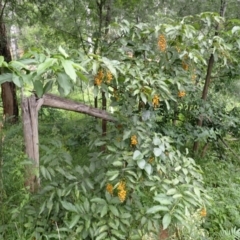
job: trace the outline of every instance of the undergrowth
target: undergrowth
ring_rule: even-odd
[[[44,189],[41,195],[32,196],[24,187],[24,168],[29,162],[24,153],[24,147],[22,133],[22,126],[19,124],[5,129],[1,133],[1,168],[0,203],[1,207],[0,214],[0,239],[8,240],[13,239],[32,239],[31,229],[38,228],[43,231],[47,231],[46,236],[51,237],[51,229],[58,229],[57,223],[61,224],[71,213],[69,206],[65,207],[55,205],[52,195],[47,192],[50,190]],[[240,203],[240,179],[239,175],[240,163],[236,156],[239,152],[239,147],[237,143],[233,142],[230,147],[234,150],[235,154],[228,153],[223,160],[219,160],[215,153],[215,149],[210,150],[205,158],[198,159],[198,164],[202,167],[205,184],[205,187],[212,199],[211,204],[207,209],[207,215],[203,218],[199,218],[199,214],[195,213],[188,213],[189,222],[187,227],[178,225],[174,227],[174,233],[171,239],[181,240],[188,239],[200,240],[204,239],[215,240],[239,239],[240,219],[240,213],[239,209]],[[59,110],[44,110],[40,113],[39,128],[41,146],[40,151],[43,156],[42,160],[44,164],[41,174],[45,174],[49,169],[51,165],[51,161],[56,161],[60,160],[66,163],[65,168],[61,174],[52,174],[49,180],[56,189],[56,193],[65,196],[62,201],[71,201],[72,195],[67,195],[65,188],[75,192],[74,186],[69,185],[63,178],[63,173],[77,174],[76,170],[79,166],[88,165],[88,153],[89,131],[93,130],[96,123],[95,119],[86,117],[76,114],[70,115],[71,121],[69,125],[69,115],[63,115]],[[59,208],[57,215],[52,215],[51,208]],[[38,218],[37,223],[31,222],[35,219],[34,215],[41,213]],[[76,239],[76,234],[71,233],[72,239]],[[76,192],[75,197],[77,198],[81,192]],[[66,236],[64,232],[58,236]],[[56,156],[51,160],[51,154]],[[45,175],[45,182],[48,177]],[[91,184],[91,181],[84,184]],[[51,144],[55,141],[55,146]],[[71,175],[69,175],[69,180],[71,180]],[[178,235],[175,234],[177,229]],[[53,198],[57,198],[56,194]],[[45,206],[41,205],[45,202]]]

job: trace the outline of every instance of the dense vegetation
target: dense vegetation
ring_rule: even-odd
[[[84,239],[105,240],[128,239],[217,240],[240,239],[240,218],[239,203],[240,180],[238,173],[240,167],[239,128],[240,123],[239,90],[240,32],[239,1],[159,1],[113,0],[69,1],[36,1],[32,0],[20,1],[0,1],[1,17],[1,26],[17,29],[11,36],[12,42],[19,42],[11,52],[17,59],[9,60],[1,50],[0,63],[1,70],[0,84],[10,83],[17,87],[18,102],[30,95],[34,96],[37,104],[49,93],[84,103],[89,110],[89,115],[41,106],[38,115],[40,163],[30,158],[25,148],[27,139],[23,135],[25,120],[23,111],[16,122],[11,121],[13,116],[5,116],[1,130],[0,159],[0,239]],[[108,117],[92,117],[90,112],[97,108]],[[41,181],[37,188],[32,189],[29,181]],[[1,46],[11,43],[1,40]],[[6,104],[3,96],[3,116]]]

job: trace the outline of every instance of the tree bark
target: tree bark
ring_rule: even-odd
[[[63,109],[71,111],[78,112],[85,114],[102,119],[106,120],[107,121],[116,121],[113,116],[112,116],[107,112],[104,110],[99,109],[97,108],[91,107],[87,105],[80,103],[67,99],[62,98],[58,96],[51,94],[46,94],[42,96],[43,102],[43,104],[41,105],[56,108]]]
[[[22,110],[23,122],[23,126],[25,145],[25,151],[27,155],[32,162],[32,165],[27,166],[26,169],[26,175],[25,186],[29,188],[30,192],[37,192],[38,189],[40,185],[39,174],[39,148],[38,125],[38,111],[40,107],[39,103],[42,104],[43,100],[41,99],[37,101],[35,96],[33,95],[30,97],[22,97]]]
[[[18,120],[19,113],[18,106],[16,91],[16,87],[14,83],[10,82],[6,82],[1,85],[1,96],[3,104],[3,112],[5,120],[9,122],[14,123]],[[0,53],[4,58],[6,62],[10,62],[12,60],[11,53],[9,48],[9,44],[7,36],[7,33],[5,25],[3,21],[3,16],[4,6],[2,6],[0,1]],[[2,68],[0,73],[4,73]]]

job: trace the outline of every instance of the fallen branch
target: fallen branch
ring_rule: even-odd
[[[42,106],[45,106],[54,108],[63,109],[71,111],[78,112],[89,115],[95,117],[107,120],[112,122],[117,120],[116,119],[106,111],[92,107],[82,103],[79,103],[75,101],[67,99],[51,94],[44,94],[43,97],[38,100],[38,101],[42,99],[43,99]]]

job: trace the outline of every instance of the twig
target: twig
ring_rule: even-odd
[[[19,232],[16,222],[14,223],[19,237],[19,240],[21,238]]]
[[[229,146],[224,140],[221,136],[218,136],[221,141],[226,148],[237,158],[240,160],[240,158]]]
[[[55,223],[58,234],[58,239],[60,240],[62,238],[60,237],[60,233],[56,220]]]

